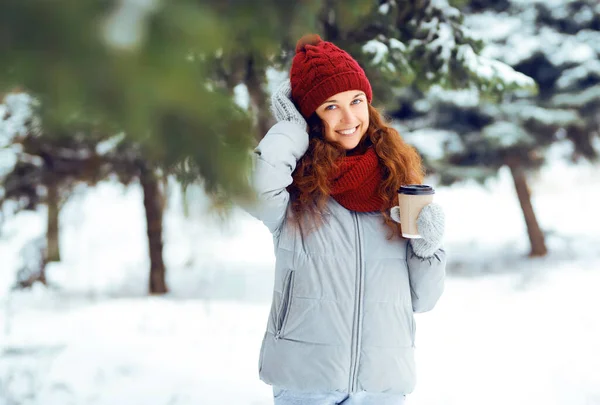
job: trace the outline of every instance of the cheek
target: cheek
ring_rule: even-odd
[[[368,126],[369,124],[369,114],[368,109],[365,105],[365,108],[360,111],[359,117],[362,122]]]
[[[335,140],[335,134],[332,128],[332,126],[328,121],[330,120],[322,120],[323,127],[324,131],[324,134],[326,139],[331,141]]]

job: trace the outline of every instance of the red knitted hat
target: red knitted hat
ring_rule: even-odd
[[[350,55],[330,42],[324,41],[317,34],[309,34],[301,38],[296,45],[296,53],[293,59],[290,74],[290,79],[292,91],[292,98],[299,108],[304,117],[308,118],[316,109],[320,105],[330,97],[338,93],[351,90],[361,90],[365,92],[368,102],[372,102],[372,89],[363,69],[359,65]]]

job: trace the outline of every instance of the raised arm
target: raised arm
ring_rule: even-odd
[[[268,132],[254,151],[254,166],[252,174],[252,183],[258,199],[249,206],[245,207],[249,213],[264,223],[274,235],[277,235],[285,217],[289,199],[289,194],[286,189],[292,182],[292,174],[296,166],[297,161],[303,156],[308,147],[308,138],[306,121],[297,110],[290,98],[291,92],[289,81],[285,81],[272,95],[272,111],[278,122]]]

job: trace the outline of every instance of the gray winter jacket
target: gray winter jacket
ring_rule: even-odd
[[[415,327],[413,313],[431,310],[443,291],[445,270],[445,253],[441,248],[430,259],[422,259],[414,255],[410,244],[404,239],[386,239],[389,231],[379,212],[361,213],[347,210],[333,199],[329,199],[323,225],[304,235],[287,221],[289,197],[286,187],[292,183],[292,172],[308,146],[308,135],[299,125],[283,121],[274,125],[257,147],[253,180],[260,200],[247,210],[266,225],[273,235],[276,259],[274,294],[267,328],[261,348],[259,364],[260,378],[267,383],[287,389],[303,391],[322,391],[411,393],[415,385],[414,343]]]

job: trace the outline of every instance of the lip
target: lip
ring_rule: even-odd
[[[347,131],[353,128],[345,129],[347,130],[342,130],[334,131],[338,134],[342,136],[349,137],[353,136],[357,133],[359,125],[358,125],[354,127],[354,131],[353,132],[349,134],[345,134],[339,131]]]

